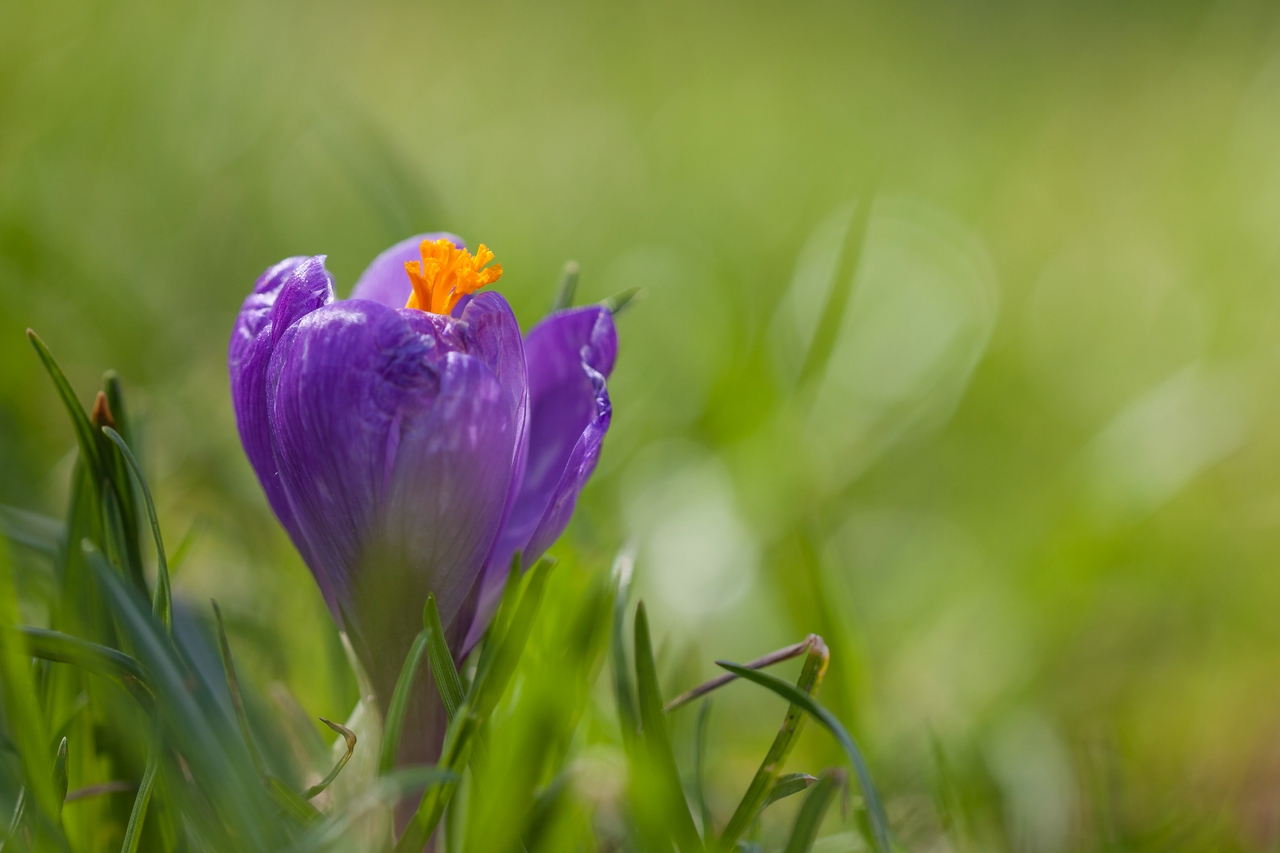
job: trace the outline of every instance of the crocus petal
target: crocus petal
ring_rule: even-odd
[[[529,379],[530,413],[528,454],[520,489],[488,563],[478,614],[464,645],[469,648],[483,632],[498,598],[514,552],[521,551],[525,566],[538,559],[566,528],[580,491],[595,468],[612,413],[605,380],[613,367],[617,349],[616,333],[609,310],[598,305],[558,312],[531,329],[524,344]]]
[[[229,347],[228,361],[234,410],[243,445],[271,506],[304,558],[309,560],[309,546],[299,530],[282,487],[271,448],[270,428],[267,409],[266,378],[273,350],[281,334],[300,317],[334,300],[332,280],[324,266],[324,256],[289,258],[268,269],[256,282],[254,289],[244,302],[235,324]]]
[[[448,239],[461,249],[466,247],[461,237],[445,232],[435,232],[418,235],[399,242],[377,256],[361,275],[351,293],[350,299],[369,299],[394,308],[404,308],[413,290],[404,266],[406,262],[420,259],[419,247],[423,240]]]

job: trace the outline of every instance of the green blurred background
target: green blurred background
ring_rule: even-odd
[[[600,467],[558,552],[579,572],[603,572],[624,541],[638,547],[637,580],[654,617],[671,692],[711,674],[713,658],[747,659],[819,630],[833,646],[832,673],[823,695],[865,742],[902,840],[914,849],[944,849],[938,791],[968,802],[980,846],[1046,851],[1199,844],[1271,850],[1280,829],[1280,337],[1280,12],[1269,3],[727,2],[616,4],[168,3],[0,0],[0,501],[60,516],[72,459],[72,431],[22,332],[40,331],[88,402],[104,367],[118,368],[145,423],[145,456],[168,539],[201,530],[175,588],[194,606],[216,594],[254,678],[284,680],[310,712],[342,717],[356,697],[326,610],[263,499],[235,436],[224,362],[231,321],[258,272],[285,255],[326,253],[342,295],[381,248],[420,230],[447,229],[492,247],[506,271],[500,287],[527,326],[547,310],[564,260],[581,262],[583,301],[642,286],[642,298],[618,318],[623,350],[611,384],[616,414]],[[735,685],[714,708],[710,759],[719,810],[730,808],[781,717],[781,703]],[[800,376],[851,223],[872,204],[858,275],[824,374]],[[793,762],[812,770],[839,756],[815,728]],[[931,740],[948,756],[954,786],[939,771]]]

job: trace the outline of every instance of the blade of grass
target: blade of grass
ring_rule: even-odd
[[[795,705],[799,706],[825,726],[842,746],[858,777],[865,801],[872,830],[873,841],[879,853],[888,853],[891,849],[889,825],[880,797],[861,752],[853,739],[833,714],[805,692],[783,680],[764,672],[753,670],[731,662],[717,661],[718,665],[775,693]]]
[[[635,302],[642,292],[642,288],[638,287],[632,287],[618,293],[604,300],[601,304],[609,310],[612,315],[616,316]]]
[[[145,689],[146,679],[141,665],[133,658],[117,650],[59,632],[41,628],[23,627],[16,630],[26,642],[28,653],[34,657],[73,665],[92,673],[108,678],[136,696],[145,707],[150,707],[149,695]]]
[[[810,381],[824,372],[838,337],[853,284],[860,264],[870,219],[873,193],[867,192],[863,200],[859,201],[853,213],[839,263],[798,379],[797,389],[804,388]]]
[[[668,831],[682,853],[694,853],[703,849],[702,844],[685,799],[674,757],[667,734],[645,606],[641,601],[637,607],[635,622],[635,658],[636,678],[641,724],[641,737],[652,775],[652,783],[660,789],[657,793]]]
[[[417,809],[394,848],[394,853],[420,853],[440,822],[467,765],[480,719],[464,704],[448,728],[439,767],[448,772],[448,776],[427,787]]]
[[[403,725],[417,670],[427,645],[427,632],[419,632],[411,646],[401,670],[388,707],[381,744],[378,771],[380,775],[390,772],[394,767]]]
[[[46,819],[53,819],[58,813],[60,801],[55,791],[53,765],[48,752],[50,741],[45,721],[37,701],[38,696],[24,634],[14,630],[2,630],[0,634],[0,699],[3,703],[4,715],[24,772],[25,782],[37,811]],[[6,546],[0,541],[0,626],[7,629],[14,626],[18,617],[16,593]]]
[[[793,703],[789,706],[780,730],[724,830],[720,843],[722,849],[730,849],[756,819],[797,739],[805,719],[805,711]],[[810,635],[805,642],[807,653],[796,687],[807,695],[817,694],[829,661],[829,653],[822,639],[816,635]]]
[[[153,599],[153,610],[167,631],[172,631],[172,606],[170,581],[166,555],[158,519],[150,489],[135,457],[121,435],[109,426],[104,426],[101,431],[115,444],[140,488],[153,535],[157,558],[157,579]]]
[[[281,815],[291,818],[304,826],[312,826],[322,821],[322,816],[318,809],[278,778],[269,774],[265,774],[265,783],[278,808]]]
[[[819,780],[817,778],[805,773],[790,773],[779,777],[775,782],[761,808],[766,808],[773,803],[805,790]]]
[[[843,772],[832,769],[824,772],[805,800],[796,818],[791,835],[783,853],[807,853],[812,847],[831,801],[843,783]]]
[[[572,305],[578,282],[580,270],[579,264],[573,260],[569,260],[565,264],[556,296],[551,307],[551,313],[567,309]]]
[[[60,739],[53,766],[53,773],[54,791],[57,804],[56,816],[60,818],[66,799],[68,787],[67,754],[67,740],[65,736]]]
[[[448,719],[452,720],[465,698],[460,678],[447,643],[434,595],[429,593],[423,616],[430,668],[447,713]]]
[[[669,713],[735,680],[737,676],[730,673],[726,673],[709,680],[670,700],[664,705],[664,711]],[[797,657],[809,650],[815,635],[809,635],[805,640],[777,650],[743,665],[752,669],[761,669],[783,661]]]
[[[7,505],[0,505],[0,532],[11,541],[36,551],[52,559],[57,559],[65,540],[65,527],[63,523],[55,519]]]
[[[265,765],[256,745],[249,724],[229,644],[221,611],[216,600],[210,599],[214,612],[220,653],[232,704],[242,737],[248,750],[255,769],[262,775],[265,770]]]
[[[548,577],[556,561],[543,557],[525,576],[521,594],[503,634],[496,638],[496,650],[488,670],[478,671],[472,692],[475,712],[481,721],[486,720],[500,699],[507,686],[523,652],[540,606]]]
[[[156,726],[149,746],[144,773],[134,800],[121,849],[123,853],[136,853],[140,842],[143,828],[161,759],[162,743],[159,726]]]
[[[319,783],[309,789],[303,796],[308,800],[313,798],[325,790],[336,778],[352,757],[357,741],[357,736],[351,729],[331,721],[321,716],[320,721],[344,738],[346,745],[346,751],[344,755],[337,763],[329,774]]]
[[[70,417],[81,455],[96,482],[100,483],[106,474],[100,454],[93,426],[55,358],[41,339],[33,330],[27,329],[27,336],[46,370],[49,374],[61,399]]]
[[[624,742],[629,743],[636,735],[639,726],[630,674],[631,669],[628,659],[625,638],[625,619],[631,579],[634,567],[634,549],[627,545],[616,556],[612,571],[615,585],[611,639],[611,659],[614,681],[614,693]]]
[[[701,702],[695,728],[695,767],[694,774],[695,792],[702,822],[702,834],[704,846],[710,847],[715,838],[713,819],[705,797],[705,758],[707,735],[707,721],[712,701],[708,698]]]

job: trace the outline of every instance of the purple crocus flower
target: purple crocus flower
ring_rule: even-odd
[[[478,291],[502,273],[485,245],[473,257],[453,234],[428,234],[407,239],[380,254],[358,280],[350,299],[338,301],[323,256],[288,258],[265,271],[242,306],[230,343],[228,362],[237,423],[245,450],[273,509],[311,570],[335,618],[347,631],[385,709],[430,591],[435,594],[454,655],[460,655],[484,630],[514,553],[521,552],[526,567],[543,553],[566,527],[578,494],[594,468],[612,415],[605,379],[612,370],[618,343],[609,310],[599,305],[556,312],[522,336],[515,315],[500,293]],[[433,686],[427,685],[409,710],[401,760],[434,761],[444,723]]]

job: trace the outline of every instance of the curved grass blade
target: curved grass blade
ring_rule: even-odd
[[[10,735],[13,739],[36,813],[40,817],[51,819],[57,814],[60,802],[55,790],[53,768],[49,753],[50,742],[45,722],[37,701],[37,691],[24,635],[15,630],[2,630],[0,634],[0,695]],[[18,618],[17,600],[6,547],[0,541],[0,626],[11,628]],[[65,847],[65,841],[58,846]]]
[[[737,676],[731,673],[725,673],[703,683],[668,701],[664,707],[664,711],[669,713],[690,702],[736,680]],[[810,649],[816,635],[811,634],[802,641],[782,648],[743,665],[749,668],[760,669],[802,655]]]
[[[805,387],[810,381],[824,372],[835,346],[847,305],[860,264],[870,219],[872,193],[868,192],[865,200],[859,201],[851,219],[840,261],[802,367],[797,384],[797,389]]]
[[[346,752],[326,777],[319,783],[309,789],[304,795],[305,799],[311,799],[324,791],[336,778],[352,757],[357,741],[357,736],[351,729],[331,721],[321,716],[320,721],[344,738],[346,745]]]
[[[730,848],[747,830],[759,814],[802,729],[806,714],[801,707],[791,704],[788,709],[781,727],[743,797],[724,830],[721,840],[721,848]],[[819,689],[829,661],[829,653],[822,639],[816,635],[810,635],[805,642],[807,653],[796,687],[807,695],[815,695]]]
[[[309,802],[278,778],[270,774],[264,774],[265,785],[274,799],[282,815],[292,818],[304,826],[310,826],[319,822],[322,818],[321,813]]]
[[[452,720],[465,698],[462,684],[447,643],[434,594],[429,594],[424,610],[424,627],[427,637],[427,653],[432,674],[446,709],[448,719]]]
[[[140,487],[154,540],[157,558],[157,579],[153,599],[153,610],[167,631],[172,631],[172,605],[170,580],[165,550],[160,527],[151,492],[137,460],[122,436],[110,426],[104,426],[101,431],[113,442],[120,452]]]
[[[55,757],[53,768],[54,791],[57,804],[56,816],[60,817],[65,803],[68,787],[67,752],[67,738],[63,736],[60,741]]]
[[[136,853],[141,839],[142,831],[160,764],[162,745],[159,726],[156,726],[149,748],[143,776],[138,789],[128,822],[122,846],[122,853]]]
[[[694,777],[696,797],[702,822],[703,841],[705,846],[709,847],[714,843],[715,835],[712,816],[705,797],[704,771],[707,734],[707,723],[712,699],[706,698],[701,704],[696,722],[695,733],[695,764]]]
[[[717,661],[718,665],[775,693],[793,704],[799,706],[825,726],[837,739],[846,753],[858,777],[866,804],[874,842],[879,853],[888,853],[891,849],[889,825],[880,797],[861,752],[853,739],[834,715],[805,692],[783,680],[764,672],[753,670],[731,662]]]
[[[784,853],[807,853],[812,847],[832,799],[843,784],[843,773],[839,770],[829,770],[824,772],[805,800],[798,814]]]
[[[479,681],[492,665],[492,660],[495,655],[519,601],[521,586],[522,555],[517,551],[512,558],[498,607],[484,635],[472,685],[468,689],[468,697],[473,699],[475,683]]]
[[[681,853],[694,853],[704,849],[685,800],[677,768],[665,727],[665,720],[652,650],[647,614],[644,604],[640,602],[637,607],[635,622],[635,665],[641,727],[642,750],[645,754],[648,780],[656,789],[657,807],[665,820],[666,830],[673,838]]]
[[[232,703],[238,725],[254,766],[260,775],[265,771],[264,762],[254,741],[245,710],[221,611],[216,600],[210,599],[214,611],[220,652]]]
[[[215,685],[200,668],[192,666],[150,612],[149,605],[87,539],[80,547],[121,635],[144,668],[156,700],[156,727],[182,756],[211,808],[191,815],[195,825],[212,849],[234,849],[251,853],[280,849],[285,829],[273,817],[260,775],[254,771],[242,738],[220,708]]]
[[[481,719],[464,704],[447,730],[439,768],[448,773],[427,787],[417,809],[394,848],[394,853],[420,853],[437,827],[455,791],[469,760],[476,733]]]
[[[542,600],[550,570],[556,564],[552,558],[542,558],[527,572],[518,601],[501,635],[490,638],[486,643],[495,642],[495,651],[486,670],[482,664],[478,670],[470,699],[480,720],[486,720],[505,690],[522,655]]]
[[[630,673],[631,669],[627,656],[625,637],[625,619],[631,579],[634,567],[634,549],[628,545],[620,551],[615,559],[612,571],[615,586],[611,638],[611,658],[614,680],[614,691],[624,743],[629,744],[636,735],[639,725]]]
[[[150,695],[147,691],[145,674],[140,664],[133,658],[117,650],[56,631],[31,627],[24,627],[16,630],[25,640],[30,656],[52,661],[70,664],[113,681],[134,695],[146,709],[150,707]]]
[[[42,515],[6,505],[0,505],[0,533],[15,543],[22,545],[52,559],[57,559],[65,540],[65,525],[60,521]]]
[[[761,807],[762,810],[777,801],[788,797],[805,790],[816,782],[819,778],[803,773],[792,773],[781,776],[777,779]]]
[[[573,260],[569,260],[565,264],[557,294],[551,308],[551,313],[567,309],[572,305],[578,282],[580,271],[579,264]]]
[[[641,295],[642,289],[637,286],[622,291],[606,299],[601,303],[610,311],[611,315],[616,316],[631,305]]]
[[[389,703],[380,750],[378,770],[380,775],[390,772],[394,767],[403,725],[417,670],[427,645],[427,632],[423,631],[417,635],[407,655]]]
[[[363,794],[316,826],[292,848],[293,853],[312,853],[330,848],[341,840],[342,836],[352,824],[371,809],[394,803],[408,792],[425,787],[429,789],[458,781],[456,774],[438,767],[428,766],[401,769],[379,777]]]
[[[70,417],[82,458],[93,476],[94,482],[101,482],[106,475],[95,434],[94,428],[55,358],[39,336],[29,328],[26,334],[46,370],[49,374],[61,399]]]

